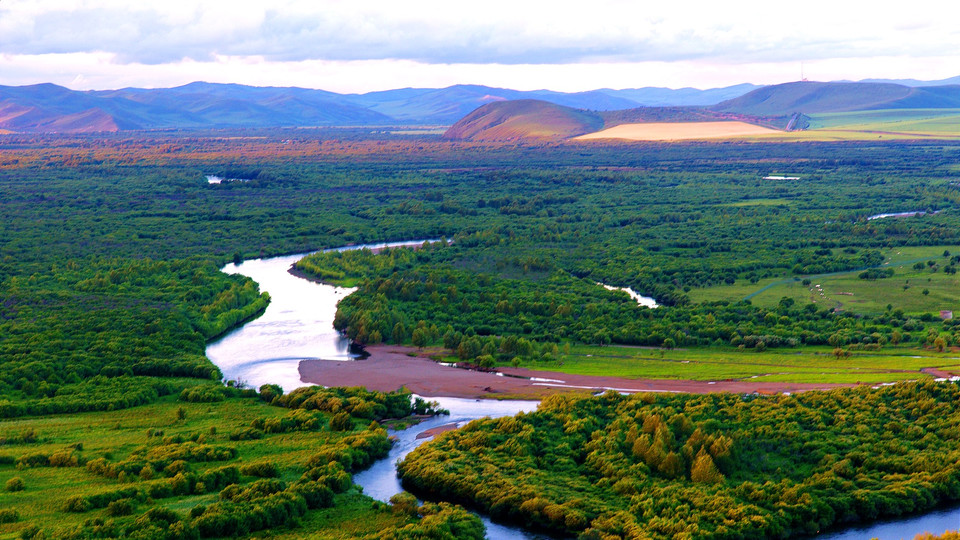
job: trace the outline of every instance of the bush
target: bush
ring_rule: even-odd
[[[12,509],[0,509],[0,523],[13,523],[19,520],[19,514],[16,510]]]
[[[79,465],[79,461],[76,455],[71,452],[61,451],[62,452],[57,452],[49,456],[49,465],[53,467],[74,467]]]
[[[48,466],[49,464],[49,455],[38,452],[36,453],[28,454],[20,457],[17,461],[17,468],[24,468]]]
[[[279,477],[280,475],[278,467],[273,462],[262,462],[258,463],[253,463],[241,466],[240,469],[241,474],[248,476],[252,476],[266,478]]]
[[[318,482],[298,482],[287,490],[297,494],[303,497],[307,504],[308,508],[313,509],[330,507],[333,505],[334,493],[330,488],[323,484]]]
[[[5,489],[10,492],[23,491],[25,486],[22,478],[18,477],[13,477],[6,482]]]
[[[273,384],[265,384],[260,387],[259,392],[260,399],[267,403],[271,403],[273,399],[282,395],[283,393],[282,389],[279,385]]]
[[[118,499],[120,500],[113,501],[108,504],[105,511],[106,515],[111,516],[121,516],[132,515],[134,508],[130,499]]]
[[[229,434],[228,438],[232,441],[261,439],[264,435],[263,431],[253,428],[244,428],[239,431]]]
[[[345,412],[341,412],[334,415],[330,423],[330,427],[332,431],[349,431],[353,429],[353,423],[350,415]]]
[[[209,403],[216,402],[224,401],[224,388],[212,385],[204,385],[185,389],[180,393],[179,400],[185,402]]]
[[[64,504],[63,510],[67,512],[76,513],[81,513],[90,510],[92,506],[87,498],[79,495],[75,495],[68,498]]]

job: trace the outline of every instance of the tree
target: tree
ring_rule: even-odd
[[[413,332],[412,337],[412,341],[414,345],[420,349],[423,349],[428,343],[428,332],[421,328],[416,328]]]
[[[695,482],[706,483],[718,483],[724,481],[724,476],[717,468],[711,457],[705,450],[701,450],[695,459],[691,468],[691,480]]]

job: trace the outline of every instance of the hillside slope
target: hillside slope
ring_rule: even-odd
[[[575,109],[538,100],[514,100],[516,101],[494,102],[480,107],[456,123],[444,134],[444,138],[454,140],[489,141],[551,140],[565,139],[599,130],[603,127],[604,121],[597,113]]]
[[[798,112],[815,113],[904,108],[954,108],[960,105],[960,86],[915,87],[886,83],[843,83],[795,82],[759,88],[744,95],[721,103],[710,108],[715,111],[765,116],[783,116]]]
[[[455,140],[489,141],[552,140],[563,140],[625,124],[660,123],[688,123],[730,121],[743,122],[775,129],[783,129],[788,122],[788,117],[761,117],[729,112],[720,112],[701,107],[644,107],[621,110],[596,112],[566,107],[538,100],[517,100],[490,103],[477,109],[452,126],[445,134],[444,138]]]

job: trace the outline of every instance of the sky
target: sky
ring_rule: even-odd
[[[0,86],[50,82],[79,90],[130,87],[171,87],[199,80],[265,86],[297,86],[349,93],[408,87],[443,87],[455,84],[478,84],[522,90],[547,89],[572,92],[601,88],[679,87],[714,88],[742,83],[771,84],[800,80],[859,80],[869,78],[937,80],[960,75],[960,23],[944,12],[947,1],[914,0],[893,10],[880,3],[810,0],[786,3],[729,0],[725,2],[586,0],[576,2],[527,0],[275,0],[252,2],[244,0],[0,0]]]

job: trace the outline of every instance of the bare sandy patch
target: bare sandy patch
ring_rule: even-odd
[[[623,124],[597,132],[584,135],[574,138],[574,140],[619,139],[642,141],[666,141],[744,137],[761,135],[780,134],[784,132],[738,121],[720,121],[716,122],[649,123]]]
[[[791,393],[855,386],[851,384],[758,382],[737,380],[715,381],[636,379],[615,377],[580,375],[507,367],[501,367],[495,372],[482,372],[441,365],[425,356],[430,352],[408,347],[388,345],[374,345],[366,348],[370,358],[354,361],[306,360],[299,362],[299,373],[303,382],[328,386],[362,386],[374,391],[391,391],[404,387],[423,397],[500,398],[540,399],[558,393],[588,393],[612,390],[625,393],[652,392],[710,393],[717,392],[773,394],[787,392]]]

